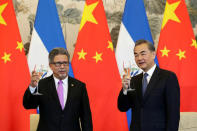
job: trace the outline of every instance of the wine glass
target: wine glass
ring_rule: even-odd
[[[136,89],[132,89],[130,86],[131,76],[131,62],[130,61],[126,61],[124,62],[123,63],[123,71],[124,69],[123,79],[127,79],[128,81],[128,86],[127,91],[132,91]]]
[[[39,75],[40,80],[44,78],[47,74],[48,72],[47,68],[43,67],[45,66],[43,65],[42,64],[40,69],[36,69],[36,65],[35,64],[34,71],[38,73]],[[36,93],[32,94],[35,95],[44,95],[40,93],[39,93],[38,89],[39,91],[39,85],[37,85],[37,89]]]

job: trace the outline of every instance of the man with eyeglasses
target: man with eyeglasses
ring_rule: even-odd
[[[92,131],[93,129],[91,113],[88,96],[87,94],[86,87],[85,83],[68,76],[69,66],[69,54],[67,50],[63,48],[54,48],[49,54],[49,65],[53,73],[52,75],[39,81],[40,77],[38,72],[32,71],[31,82],[29,86],[24,95],[23,104],[26,109],[36,109],[39,105],[40,114],[40,118],[37,130],[40,131],[82,131],[80,130],[87,131]],[[40,95],[33,95],[36,91],[38,85]]]

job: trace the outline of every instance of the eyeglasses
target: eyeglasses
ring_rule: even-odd
[[[60,67],[61,65],[66,66],[70,65],[69,64],[69,62],[67,61],[63,61],[65,62],[54,62],[50,64],[54,64],[56,67]]]

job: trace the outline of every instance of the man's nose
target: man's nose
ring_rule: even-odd
[[[138,57],[138,60],[142,60],[142,56],[140,54]]]
[[[66,66],[62,63],[60,66],[60,68],[64,68]]]

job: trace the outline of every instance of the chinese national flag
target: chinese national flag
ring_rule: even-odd
[[[161,32],[160,34],[160,38],[158,46],[157,53],[158,58],[160,67],[166,69],[168,69],[174,72],[175,72],[178,77],[179,82],[181,91],[181,112],[197,112],[197,83],[196,79],[197,73],[197,45],[192,28],[186,5],[184,0],[167,0],[164,15]]]
[[[74,75],[76,78],[86,83],[86,85],[90,102],[91,112],[92,112],[93,126],[94,131],[127,131],[128,127],[126,117],[126,113],[122,113],[118,110],[117,105],[117,100],[119,92],[121,89],[121,79],[119,74],[114,52],[113,46],[109,32],[106,18],[103,6],[102,0],[86,0],[77,41],[72,61],[72,64]]]
[[[30,82],[30,76],[23,47],[23,46],[20,35],[12,2],[12,0],[0,1],[0,57],[0,77],[1,81],[0,94],[1,101],[0,116],[0,130],[3,131],[27,131],[30,129],[29,124],[30,123],[29,118],[29,112],[28,112],[24,109],[22,104],[23,100],[23,95]]]

